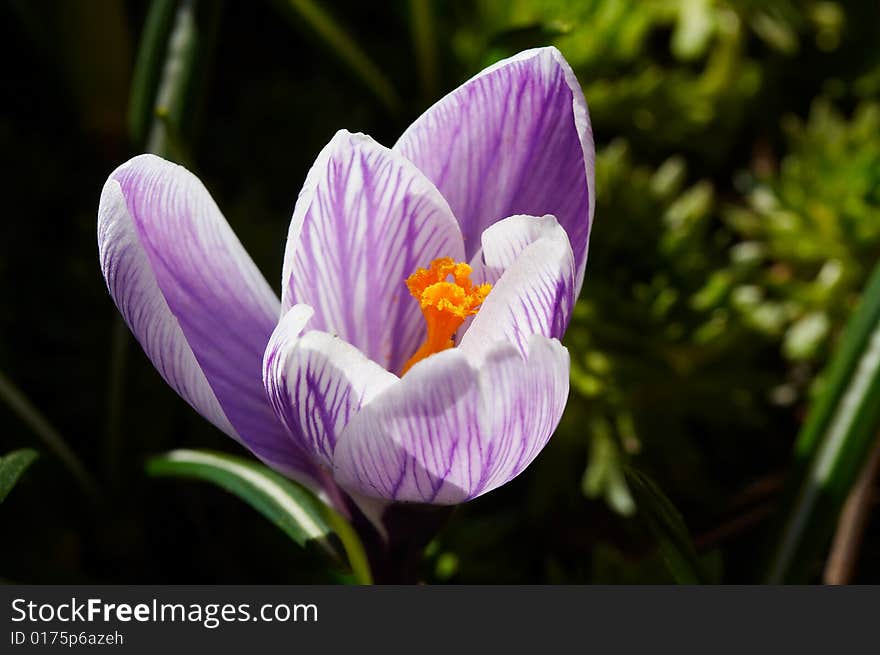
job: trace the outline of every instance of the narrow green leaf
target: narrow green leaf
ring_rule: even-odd
[[[680,584],[700,584],[703,578],[695,549],[685,522],[676,508],[655,483],[644,474],[628,466],[625,471],[627,481],[634,497],[637,510],[637,516],[641,517],[656,540],[660,555],[675,580]]]
[[[50,451],[62,462],[88,495],[94,498],[99,498],[98,485],[94,479],[88,472],[83,464],[58,431],[21,391],[6,377],[0,372],[0,400],[4,401],[12,410],[43,442]]]
[[[769,583],[800,582],[807,581],[828,545],[841,508],[863,466],[880,430],[880,264],[875,269],[864,291],[861,302],[849,322],[828,368],[822,391],[811,407],[795,447],[795,465],[786,502],[783,507],[779,533],[773,541],[774,547],[766,577]]]
[[[319,542],[329,553],[334,554],[333,548],[327,540],[332,531],[325,518],[320,501],[304,488],[258,463],[242,458],[216,452],[189,450],[180,449],[152,458],[147,462],[147,473],[156,476],[173,476],[191,478],[212,482],[232,493],[257,509],[291,537],[298,545],[305,546],[312,541]]]
[[[439,91],[438,60],[434,22],[434,12],[431,0],[410,0],[410,25],[420,77],[423,95],[426,101],[433,101],[437,96]]]
[[[150,5],[141,37],[134,70],[129,104],[128,119],[129,131],[134,144],[143,144],[153,118],[156,92],[164,65],[168,38],[173,21],[177,0],[153,0]]]
[[[314,0],[287,0],[286,5],[308,24],[308,25],[344,63],[348,65],[372,92],[393,112],[399,111],[400,99],[391,83],[350,34],[340,25]]]
[[[164,157],[178,160],[182,159],[180,135],[190,89],[194,80],[195,63],[197,59],[200,34],[196,17],[195,0],[180,0],[173,21],[167,40],[160,77],[155,93],[151,116],[152,120],[146,146],[148,151]]]
[[[341,516],[323,503],[307,489],[264,466],[251,460],[211,451],[181,449],[151,458],[147,464],[148,474],[155,476],[170,476],[195,479],[214,483],[251,505],[285,532],[293,541],[304,547],[313,543],[338,564],[345,561],[332,539],[334,532],[343,543],[353,572],[361,583],[369,583],[369,570],[363,548],[354,532]]]
[[[38,456],[37,451],[30,449],[20,449],[11,452],[0,458],[0,503],[2,503],[22,474]]]

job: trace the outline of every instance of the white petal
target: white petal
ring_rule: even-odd
[[[504,270],[460,341],[460,349],[479,362],[492,348],[497,341],[507,341],[517,346],[522,354],[526,353],[529,336],[537,334],[547,337],[561,339],[569,322],[574,302],[574,258],[565,232],[550,215],[539,219],[515,216],[493,226],[483,234],[483,258],[489,273]]]
[[[318,331],[311,331],[299,336],[314,312],[307,305],[295,305],[284,317],[273,334],[266,351],[264,362],[264,385],[276,414],[300,446],[328,468],[332,466],[332,455],[337,438],[355,412],[399,378],[367,358],[352,345],[333,335]]]
[[[543,448],[559,421],[568,395],[569,353],[557,341],[535,336],[529,340],[527,360],[510,344],[500,343],[488,354],[477,369],[459,349],[450,349],[419,362],[401,379],[360,410],[340,436],[334,454],[335,478],[341,485],[359,494],[391,500],[450,505],[471,499],[497,487],[519,474]]]
[[[446,202],[430,181],[409,161],[366,136],[340,131],[317,158],[298,200],[290,228],[284,265],[282,301],[285,310],[296,303],[308,304],[316,310],[311,326],[315,329],[336,334],[387,369],[398,372],[419,346],[424,336],[424,325],[417,301],[410,296],[404,280],[419,267],[427,267],[433,259],[446,256],[462,261],[463,249],[459,227]]]

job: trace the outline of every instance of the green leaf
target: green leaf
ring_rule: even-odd
[[[293,13],[303,20],[308,26],[362,81],[383,103],[391,111],[397,113],[400,108],[400,98],[389,80],[350,34],[318,3],[311,0],[276,0],[276,4],[285,4],[288,10],[284,12],[289,15]]]
[[[679,512],[655,483],[646,475],[628,466],[625,470],[626,479],[635,500],[638,515],[646,524],[656,541],[660,555],[672,576],[680,584],[700,584],[703,580],[698,559],[687,527]]]
[[[629,489],[626,484],[622,458],[611,430],[609,422],[604,418],[597,418],[590,421],[590,430],[591,436],[589,464],[582,477],[582,489],[589,498],[604,496],[605,500],[614,511],[624,516],[631,516],[636,509]]]
[[[195,0],[180,0],[171,25],[162,59],[162,67],[152,106],[152,120],[146,145],[147,151],[168,158],[179,160],[183,159],[181,134],[192,88],[196,79],[196,70],[203,33],[196,13]]]
[[[880,264],[875,269],[864,291],[861,303],[849,321],[827,371],[821,392],[812,405],[795,446],[795,465],[786,502],[783,507],[781,528],[773,543],[774,547],[767,573],[769,583],[800,582],[808,580],[818,561],[827,548],[844,501],[855,483],[880,430]]]
[[[0,401],[4,402],[13,411],[32,432],[42,440],[48,450],[62,462],[90,498],[97,500],[100,494],[98,484],[88,471],[82,462],[60,433],[13,382],[0,373]]]
[[[32,449],[21,449],[12,451],[3,457],[0,457],[0,504],[4,500],[16,483],[22,474],[38,457],[38,453]]]
[[[175,161],[186,161],[185,138],[193,127],[195,100],[204,81],[205,62],[211,49],[221,4],[186,0],[153,0],[140,41],[132,82],[129,103],[128,125],[131,138],[136,147]]]
[[[409,0],[410,26],[421,83],[422,91],[426,101],[432,101],[437,97],[439,86],[438,60],[434,14],[434,8],[429,0]]]
[[[142,34],[134,68],[128,115],[129,132],[135,144],[143,144],[154,115],[155,95],[164,65],[168,38],[173,23],[176,0],[153,0],[149,8]]]
[[[154,476],[169,476],[195,479],[214,483],[245,501],[274,523],[299,545],[305,547],[314,544],[336,563],[344,563],[345,559],[334,542],[334,535],[341,542],[348,558],[348,562],[358,582],[370,584],[370,573],[363,547],[356,534],[346,520],[302,486],[258,463],[243,458],[212,451],[179,449],[150,459],[147,464],[147,472]]]

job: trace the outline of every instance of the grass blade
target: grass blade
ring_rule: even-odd
[[[195,65],[198,54],[199,33],[194,0],[182,0],[177,8],[165,50],[161,75],[155,95],[152,114],[152,121],[146,147],[147,151],[164,157],[178,160],[182,158],[180,134],[189,94],[189,89],[193,82]]]
[[[429,102],[437,98],[439,88],[438,61],[435,34],[433,8],[430,0],[410,0],[410,25],[420,77],[424,99]]]
[[[287,0],[287,6],[308,24],[308,25],[329,47],[363,82],[382,102],[393,114],[400,110],[400,99],[392,84],[347,31],[340,25],[317,3],[312,0]]]
[[[844,505],[836,529],[829,557],[826,563],[823,578],[825,584],[837,585],[850,584],[857,567],[861,547],[865,532],[868,527],[873,506],[875,485],[880,473],[880,441],[878,441],[862,473]]]
[[[89,496],[96,499],[98,495],[98,486],[83,464],[61,435],[30,401],[10,380],[0,373],[0,397],[12,410],[43,442],[46,446],[65,466]]]
[[[38,454],[35,450],[29,449],[19,449],[11,452],[0,458],[0,503],[2,503],[23,473],[37,458]]]
[[[655,483],[644,474],[628,466],[625,470],[626,479],[635,501],[638,516],[643,520],[656,540],[660,555],[670,573],[679,584],[700,584],[703,580],[698,559],[687,527],[679,512]]]
[[[880,428],[880,265],[877,265],[867,285],[860,304],[850,320],[829,366],[822,391],[811,407],[795,447],[795,466],[781,521],[782,527],[776,539],[765,579],[770,583],[801,582],[809,580],[827,547],[842,506],[863,468]]]
[[[176,0],[154,0],[150,5],[141,38],[134,69],[128,115],[128,129],[133,142],[139,144],[144,142],[154,116],[155,97],[165,57],[168,34],[173,23]]]
[[[341,516],[328,507],[304,487],[254,461],[217,452],[180,449],[150,459],[147,464],[148,474],[155,476],[172,476],[206,481],[217,485],[248,503],[285,532],[294,542],[304,547],[315,544],[336,563],[345,563],[334,543],[333,536],[337,535],[346,551],[353,572],[360,582],[369,583],[369,571],[362,545],[354,532]]]

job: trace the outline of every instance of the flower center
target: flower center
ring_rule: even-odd
[[[450,257],[434,259],[429,269],[419,268],[405,281],[412,296],[418,300],[425,319],[427,332],[425,341],[404,366],[401,375],[405,374],[414,364],[429,356],[454,346],[453,335],[468,316],[476,314],[491,288],[492,284],[473,285],[469,279],[472,269],[468,264],[456,262]]]

